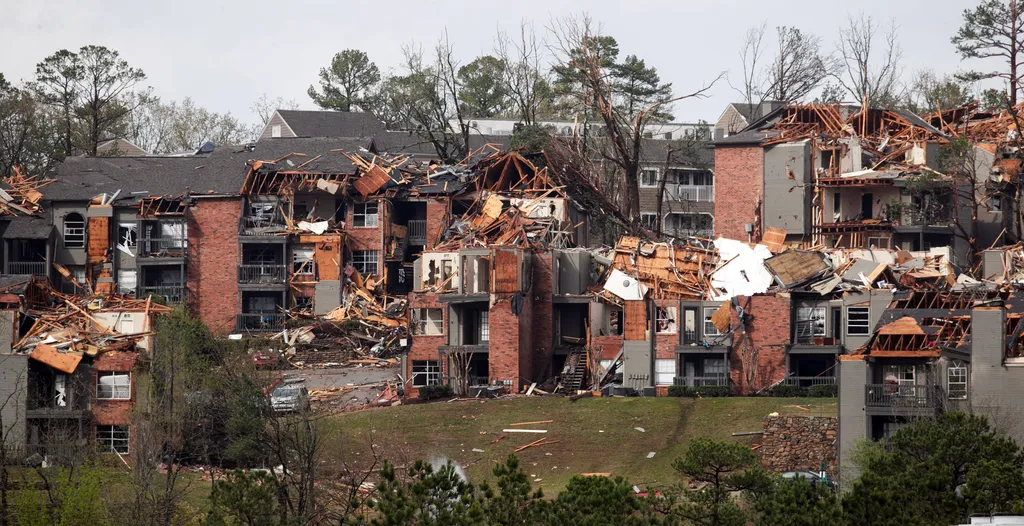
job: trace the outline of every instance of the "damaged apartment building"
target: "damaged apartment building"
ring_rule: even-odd
[[[780,106],[749,125],[746,129],[715,142],[716,190],[716,235],[759,242],[770,228],[786,231],[786,242],[793,246],[862,249],[872,248],[917,251],[944,246],[953,247],[954,262],[967,265],[969,256],[997,242],[1014,229],[1009,214],[1002,214],[1003,201],[986,187],[997,158],[995,144],[974,143],[971,166],[954,166],[944,159],[943,148],[959,135],[951,120],[943,124],[941,117],[921,117],[905,111],[837,105],[812,104]]]

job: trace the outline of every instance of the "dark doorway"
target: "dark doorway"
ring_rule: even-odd
[[[873,194],[869,193],[863,193],[861,201],[861,215],[862,219],[872,219],[873,198]]]

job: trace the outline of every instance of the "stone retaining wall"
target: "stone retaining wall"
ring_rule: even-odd
[[[819,471],[824,460],[829,477],[835,476],[837,469],[837,438],[838,420],[832,417],[770,416],[764,419],[764,432],[761,446],[758,450],[765,468],[774,472],[782,472],[792,470],[804,470]]]

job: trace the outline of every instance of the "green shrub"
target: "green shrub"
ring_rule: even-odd
[[[803,389],[795,385],[783,384],[779,384],[771,388],[771,395],[777,397],[798,397],[803,396],[807,393]]]
[[[726,386],[712,386],[696,387],[678,386],[674,385],[669,387],[668,392],[668,396],[673,397],[688,397],[697,398],[724,397],[729,396],[729,388]]]
[[[425,386],[419,388],[419,397],[423,400],[428,400],[442,398],[446,398],[454,396],[454,392],[451,386],[447,384],[439,384],[435,385]]]
[[[829,385],[825,384],[820,385],[812,385],[808,392],[809,396],[814,397],[822,397],[826,398],[831,397],[837,397],[838,393],[838,386],[834,384]]]

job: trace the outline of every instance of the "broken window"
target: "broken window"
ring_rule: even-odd
[[[378,266],[378,251],[367,251],[352,251],[352,266],[362,275],[376,274]]]
[[[713,359],[709,358],[703,360],[703,373],[705,376],[714,377],[719,376],[724,377],[727,373],[724,359]]]
[[[310,246],[297,246],[292,249],[292,273],[311,274],[314,272],[314,247]]]
[[[796,339],[798,343],[810,343],[813,338],[826,335],[826,307],[799,307],[797,310],[796,333]]]
[[[422,387],[440,384],[441,374],[441,364],[439,361],[425,360],[412,360],[412,387]]]
[[[115,453],[125,455],[129,453],[130,426],[101,425],[96,427],[96,440],[98,449],[100,453]]]
[[[85,244],[85,224],[83,216],[78,213],[71,213],[64,217],[63,228],[64,248],[84,248]]]
[[[364,203],[356,203],[353,210],[353,226],[359,228],[374,228],[378,226],[378,203],[375,201]]]
[[[133,254],[131,250],[137,247],[137,223],[119,223],[118,228],[118,248],[128,252],[129,254]]]
[[[127,400],[131,398],[131,392],[130,373],[126,372],[102,372],[98,373],[97,394],[97,399],[120,400]]]
[[[847,308],[846,335],[866,335],[870,334],[869,308],[865,306],[852,306]]]
[[[967,366],[963,361],[955,360],[950,363],[947,369],[947,390],[948,398],[954,400],[964,400],[968,398],[968,371]]]
[[[160,233],[160,237],[166,240],[161,244],[166,248],[180,249],[185,247],[186,233],[186,224],[182,221],[174,221],[172,222],[163,222],[159,223]]]
[[[641,224],[646,228],[651,230],[655,230],[657,225],[657,214],[649,213],[641,213],[640,216]]]
[[[675,359],[655,359],[655,384],[660,386],[665,385],[673,385],[675,374]]]
[[[673,334],[677,333],[678,323],[678,311],[676,307],[656,307],[656,328],[658,334]]]
[[[623,334],[623,310],[620,308],[610,306],[608,312],[608,323],[609,333],[612,335],[619,336]]]
[[[655,168],[647,168],[641,170],[641,175],[640,186],[653,187],[657,186],[658,182],[658,178],[659,170]]]
[[[1002,212],[1002,200],[1001,196],[994,196],[989,198],[987,203],[987,207],[990,212]]]
[[[417,308],[411,310],[414,335],[443,335],[443,313],[442,309],[436,308]]]
[[[135,294],[137,283],[137,270],[118,270],[117,277],[117,283],[118,293],[127,295],[131,295]]]
[[[295,309],[300,310],[311,310],[313,307],[313,298],[308,296],[294,296],[293,300],[295,305]]]
[[[698,336],[696,326],[697,309],[693,308],[684,308],[684,318],[683,322],[684,326],[684,332],[683,343],[687,344],[698,343]]]

